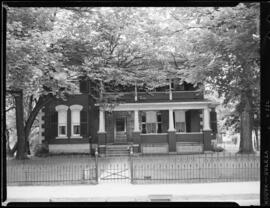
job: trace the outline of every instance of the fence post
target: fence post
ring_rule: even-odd
[[[131,145],[130,150],[130,170],[131,182],[133,185],[133,148]]]
[[[98,185],[98,150],[96,147],[95,152],[95,168],[96,182]]]
[[[27,171],[23,172],[25,173],[25,181],[27,184],[28,180],[28,175]]]

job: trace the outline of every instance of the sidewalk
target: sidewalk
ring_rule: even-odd
[[[175,202],[210,201],[214,201],[218,202],[225,201],[235,202],[242,206],[253,205],[259,205],[260,191],[260,182],[228,182],[224,183],[215,183],[193,184],[152,184],[144,185],[118,184],[112,183],[93,185],[73,185],[51,186],[7,186],[7,201],[12,202],[46,202],[83,201],[87,202],[122,201],[141,201],[145,202],[153,200],[168,200]]]

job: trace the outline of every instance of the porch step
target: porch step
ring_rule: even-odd
[[[110,145],[106,146],[106,156],[128,156],[129,154],[129,145]]]

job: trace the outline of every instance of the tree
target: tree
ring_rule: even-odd
[[[7,39],[7,92],[15,96],[16,120],[18,143],[14,148],[18,150],[17,159],[25,159],[27,148],[24,147],[28,140],[33,123],[40,109],[57,97],[63,98],[66,94],[73,93],[77,88],[71,77],[77,78],[77,75],[85,73],[85,69],[87,69],[87,75],[95,80],[99,80],[105,81],[112,78],[111,74],[122,75],[117,81],[121,82],[131,77],[126,74],[133,73],[127,70],[130,64],[134,64],[133,60],[139,59],[136,47],[130,48],[128,42],[122,40],[121,45],[119,34],[115,33],[119,27],[110,22],[99,13],[95,14],[91,12],[91,7],[88,11],[68,10],[55,8],[51,10],[43,8],[8,8]],[[80,51],[78,56],[73,55],[84,47],[86,52],[94,52],[93,55],[86,54]],[[85,21],[91,22],[85,27],[81,27]],[[74,50],[70,50],[70,47],[61,48],[61,46],[72,46]],[[93,32],[88,33],[91,27],[95,29]],[[113,12],[113,16],[117,17],[117,12]],[[20,114],[24,108],[25,115]],[[113,50],[119,45],[117,52]],[[92,17],[85,17],[91,13]],[[18,91],[21,96],[16,96]],[[86,32],[89,36],[83,36]],[[96,17],[97,21],[92,22]],[[108,32],[113,32],[111,36]],[[27,103],[27,107],[23,105]],[[23,117],[27,117],[24,121]]]
[[[241,4],[234,8],[105,8],[8,8],[7,39],[7,88],[12,92],[23,91],[23,104],[17,101],[15,107],[18,112],[23,105],[25,122],[18,122],[17,129],[23,127],[26,142],[29,136],[33,123],[39,110],[56,97],[61,98],[78,90],[75,80],[80,76],[86,76],[94,83],[95,88],[89,93],[94,96],[101,95],[100,90],[104,84],[139,86],[145,86],[149,91],[160,86],[168,85],[168,78],[173,77],[189,83],[199,84],[203,82],[211,84],[220,95],[225,97],[225,104],[232,100],[238,103],[236,110],[241,116],[241,151],[246,152],[250,151],[250,130],[252,126],[251,118],[253,112],[258,113],[257,94],[259,92],[258,45],[256,22],[258,8],[257,4]],[[21,147],[22,138],[18,130],[18,141]],[[102,96],[98,96],[99,102],[107,102]]]
[[[231,102],[237,102],[235,115],[239,115],[240,121],[240,153],[249,153],[253,152],[252,137],[251,132],[253,128],[253,113],[259,114],[258,108],[260,87],[259,86],[260,75],[259,70],[259,47],[258,32],[259,4],[240,4],[236,7],[228,8],[205,8],[196,14],[200,17],[198,23],[191,32],[197,32],[197,36],[190,39],[194,47],[192,56],[189,57],[189,63],[195,67],[188,68],[186,73],[192,77],[203,74],[206,82],[210,83],[213,89],[217,90],[220,96],[224,96],[224,104]],[[189,70],[193,68],[195,70]]]
[[[15,97],[16,119],[16,123],[18,143],[15,147],[18,150],[17,155],[17,159],[25,159],[27,148],[22,148],[27,144],[32,125],[40,109],[49,102],[56,96],[60,97],[74,89],[74,84],[63,78],[63,76],[68,77],[70,71],[63,71],[62,58],[62,53],[54,53],[49,51],[51,42],[55,41],[53,37],[55,31],[53,29],[55,18],[55,14],[56,10],[52,10],[40,8],[7,8],[7,56],[6,72],[7,87],[7,93],[11,93]],[[22,120],[25,109],[29,109],[26,118]],[[23,103],[28,103],[28,108],[25,108]],[[25,98],[29,98],[27,102]]]

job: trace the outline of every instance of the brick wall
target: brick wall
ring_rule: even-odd
[[[63,100],[57,99],[45,107],[44,111],[45,115],[45,132],[44,130],[45,140],[51,143],[55,143],[57,139],[56,138],[58,135],[58,114],[55,108],[58,105],[64,105],[68,106],[75,105],[75,104],[82,105],[83,107],[82,111],[85,111],[86,114],[88,114],[89,110],[88,96],[84,94],[79,94],[77,95],[69,96],[67,100]],[[68,109],[67,119],[67,136],[70,137],[71,132],[70,109]],[[85,140],[88,140],[88,136],[90,135],[90,129],[88,129],[83,137],[83,139],[76,139],[74,140],[78,142],[76,143],[85,143],[84,139]],[[64,141],[69,144],[72,139],[73,138],[69,138]],[[85,128],[89,128],[88,124]]]

